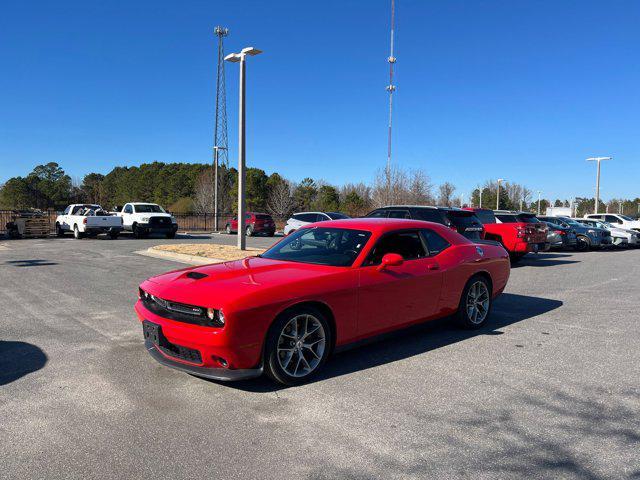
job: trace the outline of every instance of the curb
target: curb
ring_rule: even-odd
[[[221,259],[183,254],[167,251],[157,250],[151,247],[146,250],[137,251],[133,252],[140,255],[168,260],[191,265],[204,265],[224,262],[225,260]]]

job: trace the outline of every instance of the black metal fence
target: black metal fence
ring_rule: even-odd
[[[215,215],[212,213],[194,213],[190,214],[180,213],[173,214],[177,221],[179,226],[179,231],[191,231],[214,232],[216,226]],[[6,224],[12,220],[16,213],[10,210],[0,210],[0,233],[6,233]],[[218,214],[218,218],[217,227],[218,231],[224,231],[227,224],[230,224],[235,215],[231,214]],[[60,212],[53,210],[49,210],[43,213],[48,217],[51,233],[55,233],[55,221]],[[282,230],[287,218],[282,218],[274,217],[277,230]]]

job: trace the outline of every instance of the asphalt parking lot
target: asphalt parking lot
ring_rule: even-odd
[[[265,379],[233,384],[206,381],[156,364],[144,349],[141,328],[133,311],[137,285],[145,278],[183,265],[133,253],[155,244],[168,243],[163,239],[136,240],[124,237],[116,241],[59,239],[0,241],[0,479],[174,478],[312,478],[402,479],[415,478],[554,478],[607,479],[640,478],[640,317],[638,313],[640,250],[544,254],[526,259],[514,269],[505,294],[495,304],[490,326],[475,332],[458,331],[442,321],[333,357],[318,380],[302,387],[281,389]],[[197,235],[179,242],[234,242],[236,237]],[[269,245],[273,238],[248,239],[251,246]]]

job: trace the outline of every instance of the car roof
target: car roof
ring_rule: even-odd
[[[128,204],[135,205],[158,205],[158,206],[160,205],[155,203],[149,202],[127,202]]]
[[[325,221],[313,223],[302,228],[331,227],[370,231],[373,233],[383,233],[389,231],[403,229],[430,228],[439,232],[452,232],[452,230],[441,224],[422,220],[383,218],[376,218],[365,217],[361,218],[355,218]]]
[[[407,208],[418,208],[429,209],[433,209],[448,208],[446,207],[427,206],[421,205],[388,205],[386,206],[381,207],[374,209],[377,210],[386,209]]]

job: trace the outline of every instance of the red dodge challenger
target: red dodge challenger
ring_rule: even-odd
[[[135,309],[142,324],[147,351],[160,363],[198,376],[219,380],[237,380],[260,376],[264,371],[274,380],[290,386],[305,382],[318,372],[332,351],[337,347],[424,321],[450,315],[464,328],[478,328],[486,322],[494,298],[504,290],[510,274],[510,264],[507,252],[500,245],[489,242],[474,243],[443,225],[417,220],[364,218],[314,223],[284,238],[261,255],[242,260],[178,270],[150,278],[141,284]]]

